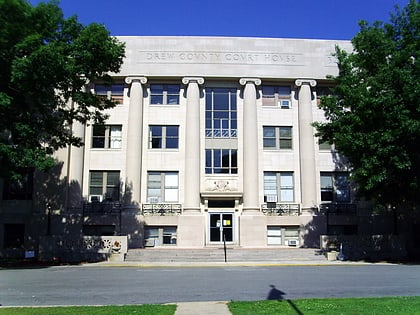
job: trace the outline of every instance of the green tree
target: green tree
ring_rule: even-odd
[[[321,107],[325,112],[327,123],[314,123],[321,141],[327,141],[335,144],[337,151],[347,157],[352,167],[352,178],[357,183],[359,195],[376,200],[381,205],[395,206],[405,204],[419,204],[420,200],[420,44],[420,5],[418,1],[411,0],[404,9],[396,6],[389,23],[376,22],[371,25],[364,21],[360,21],[360,30],[352,40],[353,51],[347,52],[337,47],[335,55],[338,61],[339,75],[331,78],[336,82],[331,95],[321,99]]]
[[[71,133],[72,122],[102,121],[106,118],[102,111],[115,105],[110,101],[98,98],[85,89],[86,84],[95,80],[110,82],[109,72],[118,72],[122,64],[125,52],[124,44],[112,37],[104,26],[94,23],[85,26],[79,23],[76,16],[65,19],[57,1],[52,1],[33,6],[24,0],[0,0],[0,177],[17,176],[21,171],[35,168],[45,170],[55,164],[52,155],[56,150],[70,144],[80,146],[82,141]]]

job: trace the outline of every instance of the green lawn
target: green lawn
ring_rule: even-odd
[[[83,306],[61,307],[33,307],[11,308],[0,308],[0,314],[15,315],[119,315],[117,314],[125,315],[129,315],[133,314],[138,315],[173,315],[177,305],[127,305],[125,306]]]
[[[276,315],[280,314],[285,315],[291,315],[336,314],[363,315],[367,314],[371,315],[376,314],[380,315],[387,314],[397,315],[408,314],[413,315],[420,314],[420,296],[416,297],[363,298],[333,299],[310,299],[288,300],[274,300],[255,302],[233,302],[229,303],[229,307],[233,315]]]
[[[233,315],[300,315],[327,314],[372,315],[395,314],[402,315],[406,314],[413,315],[420,314],[420,296],[415,297],[397,297],[375,298],[320,299],[279,300],[275,300],[251,302],[230,302],[229,307]],[[4,314],[11,315],[119,315],[128,315],[132,314],[141,315],[173,315],[176,309],[176,305],[128,305],[126,306],[83,306],[61,307],[34,307],[0,308],[0,315]]]

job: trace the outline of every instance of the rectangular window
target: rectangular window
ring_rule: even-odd
[[[179,189],[178,176],[178,172],[148,172],[147,195],[148,202],[152,203],[165,202],[178,202],[178,194]]]
[[[264,172],[264,194],[266,201],[270,201],[275,200],[275,202],[294,202],[294,180],[292,172]]]
[[[95,87],[95,92],[98,96],[106,98],[109,100],[111,100],[117,104],[123,104],[124,88],[124,84],[114,84],[110,85],[100,84],[96,84]]]
[[[164,245],[176,245],[177,237],[177,226],[145,226],[145,246],[150,247]]]
[[[268,226],[267,229],[267,244],[270,245],[280,245],[282,244],[281,235],[281,227],[279,226]]]
[[[160,149],[164,148],[169,149],[177,149],[179,144],[179,126],[165,126],[153,125],[149,127],[149,148],[154,149]]]
[[[32,200],[33,182],[33,172],[27,172],[29,173],[22,174],[20,179],[14,179],[16,180],[8,179],[4,179],[3,196],[3,200]]]
[[[120,171],[90,171],[89,191],[90,199],[89,201],[101,201],[105,200],[110,201],[119,201],[120,189]]]
[[[348,173],[340,172],[335,173],[327,172],[322,172],[320,177],[321,183],[321,201],[342,203],[346,203],[350,202],[350,184],[348,178]]]
[[[278,107],[284,109],[289,109],[291,106],[291,86],[277,86],[263,85],[262,88],[262,102],[263,106],[269,106]]]
[[[205,115],[206,119],[205,126],[205,133],[207,138],[237,138],[237,104],[236,89],[220,88],[210,88],[206,90],[206,110]]]
[[[206,174],[238,174],[237,159],[237,150],[231,149],[206,149],[206,165],[205,170]]]
[[[264,149],[292,149],[292,127],[284,126],[263,126],[263,145]]]
[[[176,84],[150,84],[150,105],[178,105],[180,96],[180,85]]]
[[[92,148],[121,149],[122,141],[122,125],[94,125],[92,132]]]
[[[267,226],[267,245],[278,245],[295,246],[299,246],[299,235],[300,231],[299,226]]]

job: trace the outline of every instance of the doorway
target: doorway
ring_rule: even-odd
[[[209,213],[210,217],[209,232],[209,241],[212,243],[221,243],[224,241],[229,242],[233,242],[233,213]]]

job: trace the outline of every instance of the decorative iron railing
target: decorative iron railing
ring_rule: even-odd
[[[357,213],[357,209],[356,204],[352,203],[324,203],[320,204],[320,211],[326,214],[343,215],[354,215]]]
[[[143,204],[142,211],[143,215],[147,215],[162,216],[180,215],[182,212],[182,206],[181,204],[161,203],[152,203],[150,204]]]
[[[120,202],[106,201],[102,201],[104,202],[94,202],[84,203],[82,206],[84,215],[89,214],[95,213],[96,214],[117,214],[121,212],[122,206]]]
[[[237,136],[237,130],[235,129],[206,129],[206,138],[236,138]]]
[[[300,205],[298,204],[291,204],[271,203],[265,203],[261,205],[261,210],[265,215],[278,216],[299,216],[300,214]]]

